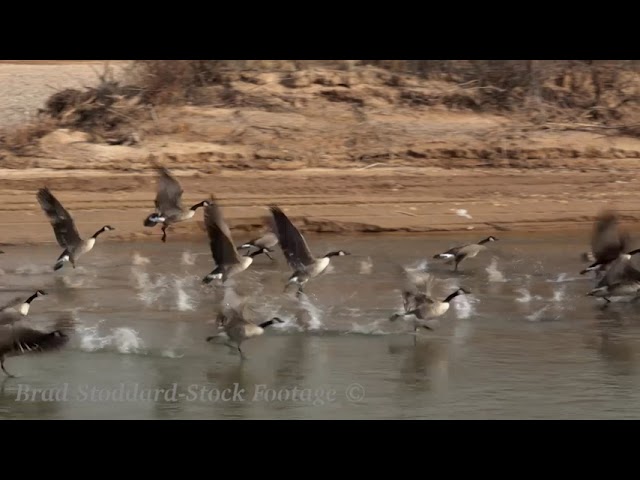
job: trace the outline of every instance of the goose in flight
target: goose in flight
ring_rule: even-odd
[[[640,265],[633,262],[634,255],[640,253],[640,248],[627,253],[622,253],[616,259],[609,263],[606,271],[597,283],[595,287],[586,296],[590,296],[604,298],[607,304],[610,303],[609,297],[617,296],[621,297],[628,296],[633,296],[635,301],[640,293]]]
[[[230,341],[234,343],[242,358],[245,358],[241,348],[242,343],[252,338],[262,335],[266,328],[276,323],[285,323],[280,318],[276,317],[258,324],[248,319],[246,313],[247,298],[240,299],[236,297],[236,301],[228,305],[218,313],[216,321],[219,329],[222,329]],[[217,335],[207,337],[206,341],[210,342],[215,339]],[[234,346],[227,343],[228,346],[232,347]]]
[[[605,210],[598,215],[594,224],[591,239],[591,253],[595,260],[591,265],[581,271],[581,275],[593,270],[600,271],[606,268],[609,264],[615,260],[628,248],[630,240],[628,233],[620,231],[619,226],[619,218],[616,212],[609,210]]]
[[[215,279],[220,279],[223,283],[228,279],[246,270],[253,263],[253,257],[262,252],[257,251],[247,256],[241,256],[233,243],[230,231],[214,198],[211,196],[211,200],[207,202],[204,212],[204,220],[209,240],[211,253],[216,266],[214,270],[203,278],[203,283],[210,283]]]
[[[54,270],[58,270],[63,267],[65,262],[70,262],[75,269],[76,262],[79,258],[93,249],[97,240],[98,236],[104,232],[115,230],[113,226],[105,225],[97,231],[88,239],[82,239],[77,230],[73,219],[68,212],[49,190],[46,187],[39,190],[37,194],[38,202],[50,221],[57,241],[60,247],[64,249],[54,265]]]
[[[298,294],[302,293],[303,287],[309,280],[318,276],[324,272],[329,265],[331,257],[338,256],[350,255],[350,253],[343,250],[329,252],[323,256],[318,258],[314,257],[309,248],[303,236],[279,207],[275,206],[271,206],[270,211],[273,217],[274,229],[285,257],[293,273],[287,282],[287,287],[292,284],[298,284]]]
[[[448,264],[454,260],[455,264],[454,271],[458,271],[458,265],[465,259],[474,257],[487,248],[485,244],[498,240],[495,236],[490,236],[474,244],[468,244],[452,248],[442,253],[437,254],[432,258],[439,259],[446,259]]]
[[[256,255],[263,253],[269,258],[273,261],[275,259],[269,254],[275,252],[274,247],[278,246],[278,238],[273,232],[269,232],[259,237],[251,240],[237,247],[237,250],[248,249],[247,254],[251,251],[251,248],[258,248]]]
[[[162,224],[162,229],[163,235],[161,241],[166,242],[167,235],[166,231],[169,226],[193,218],[198,208],[208,206],[209,202],[205,200],[194,205],[188,209],[183,209],[182,200],[183,190],[180,184],[170,173],[165,167],[157,167],[156,170],[159,176],[155,201],[155,205],[156,211],[148,216],[142,224],[146,227],[153,227],[158,224]]]
[[[404,269],[405,279],[402,291],[402,295],[405,312],[392,315],[389,320],[393,322],[399,318],[414,317],[413,322],[414,332],[417,332],[419,328],[432,329],[427,323],[430,320],[438,318],[444,315],[449,310],[451,301],[460,294],[468,294],[472,293],[468,289],[461,287],[451,287],[448,281],[438,279],[431,274],[423,271]],[[445,291],[445,289],[455,290],[442,300],[438,300],[435,295],[436,291]]]

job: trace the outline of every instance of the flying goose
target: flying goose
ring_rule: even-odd
[[[242,272],[248,268],[253,261],[253,257],[262,252],[256,251],[248,256],[241,256],[234,245],[229,228],[225,221],[215,200],[212,196],[204,211],[204,220],[209,239],[210,247],[213,259],[216,265],[215,269],[203,278],[203,283],[210,283],[215,279],[221,279],[223,283],[229,278]]]
[[[276,317],[264,322],[257,324],[247,319],[245,313],[246,303],[246,299],[234,305],[229,306],[217,314],[217,323],[218,327],[223,329],[230,341],[234,342],[239,353],[244,359],[244,355],[241,349],[241,344],[247,340],[263,334],[265,329],[275,323],[284,323],[280,318]],[[205,340],[208,342],[214,340],[217,336],[210,336]]]
[[[195,214],[197,209],[209,205],[208,201],[202,201],[185,210],[182,205],[182,200],[183,190],[180,184],[170,173],[165,167],[155,167],[159,176],[155,201],[155,205],[156,211],[148,216],[142,224],[146,227],[153,227],[157,224],[162,224],[162,229],[163,235],[161,240],[165,243],[167,237],[166,230],[170,225],[191,219]]]
[[[69,333],[73,326],[73,320],[66,315],[62,315],[56,322],[53,328],[47,331],[33,328],[25,325],[19,325],[12,328],[5,325],[0,326],[0,367],[5,374],[10,377],[15,377],[7,371],[4,364],[6,358],[30,354],[46,352],[58,349],[67,344],[70,338]]]
[[[610,263],[617,259],[621,253],[627,249],[630,239],[627,233],[619,231],[619,219],[617,213],[611,210],[605,210],[598,215],[593,228],[591,240],[592,254],[596,260],[590,265],[579,273],[584,274],[593,270],[602,270]]]
[[[632,261],[632,257],[640,252],[639,248],[626,254],[622,253],[616,259],[609,263],[605,273],[595,286],[586,296],[600,297],[605,299],[607,303],[610,303],[609,297],[616,296],[633,296],[637,298],[640,293],[640,265],[635,265]]]
[[[41,296],[47,295],[47,293],[42,290],[38,290],[25,300],[21,301],[23,297],[16,297],[4,305],[0,306],[0,325],[12,325],[28,315],[32,300]]]
[[[487,248],[485,244],[489,242],[497,241],[498,239],[492,235],[474,244],[468,244],[452,248],[442,253],[434,255],[433,259],[446,259],[448,263],[455,261],[454,271],[458,271],[458,265],[465,259],[474,257]]]
[[[272,256],[268,253],[274,253],[274,247],[278,245],[278,238],[273,232],[269,232],[264,235],[260,237],[251,240],[237,247],[237,250],[248,249],[247,253],[248,255],[252,247],[259,249],[255,255],[263,253],[272,260],[274,260]]]
[[[54,265],[54,270],[58,270],[63,267],[64,263],[68,261],[72,264],[74,269],[76,265],[76,262],[80,257],[93,249],[99,235],[104,232],[115,230],[112,226],[106,225],[94,233],[90,238],[83,240],[80,236],[77,230],[73,219],[69,213],[46,187],[39,190],[37,194],[38,202],[50,221],[57,241],[60,247],[65,248]]]
[[[294,284],[298,284],[298,294],[302,293],[303,286],[312,278],[316,277],[323,273],[329,265],[332,256],[339,256],[350,255],[350,253],[342,250],[330,252],[319,258],[315,258],[312,254],[303,236],[279,207],[271,205],[270,210],[273,217],[274,231],[278,237],[279,243],[289,266],[294,272],[288,280],[287,285]]]

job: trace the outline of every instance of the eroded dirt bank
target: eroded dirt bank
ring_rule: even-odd
[[[230,224],[243,238],[262,229],[267,204],[278,203],[308,232],[458,232],[472,235],[491,232],[505,235],[537,231],[588,230],[597,211],[605,205],[619,208],[631,229],[640,217],[638,162],[640,158],[640,140],[583,125],[562,125],[552,122],[530,123],[517,116],[483,114],[441,101],[451,97],[451,86],[432,82],[407,81],[402,85],[392,85],[379,70],[365,69],[354,72],[314,72],[294,75],[259,73],[241,75],[224,88],[232,90],[236,104],[160,107],[147,119],[135,124],[136,143],[115,146],[70,128],[56,129],[22,150],[0,152],[0,244],[54,242],[52,231],[37,203],[34,192],[47,184],[76,218],[81,234],[90,234],[105,223],[117,227],[108,240],[140,240],[160,233],[143,227],[142,220],[152,209],[156,183],[150,165],[158,162],[172,169],[184,186],[186,204],[196,203],[214,193],[220,200]],[[63,77],[86,84],[94,73],[86,64],[58,65],[0,64],[0,84],[16,81],[17,68],[23,81],[23,108],[36,108],[52,91],[45,86],[65,68]],[[173,238],[205,238],[199,212],[194,221],[173,227]]]

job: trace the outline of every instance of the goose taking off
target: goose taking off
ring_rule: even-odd
[[[32,300],[41,296],[48,295],[42,290],[38,290],[25,300],[22,300],[23,297],[16,297],[4,305],[0,306],[0,325],[12,325],[21,320],[28,315]]]
[[[602,270],[610,263],[617,259],[621,253],[627,249],[630,239],[627,233],[619,231],[619,219],[617,213],[611,210],[605,210],[598,215],[594,225],[591,240],[592,254],[596,261],[580,272],[581,275],[593,270]]]
[[[298,294],[302,293],[303,286],[312,278],[316,277],[324,272],[329,265],[332,256],[339,256],[350,255],[350,253],[342,250],[330,252],[319,258],[315,258],[312,254],[303,236],[279,207],[271,205],[270,210],[273,217],[274,229],[287,262],[294,272],[287,282],[287,286],[294,284],[298,284]]]
[[[606,272],[591,291],[586,295],[603,298],[610,304],[609,297],[618,296],[630,296],[637,297],[640,292],[640,265],[634,264],[633,259],[636,254],[640,253],[640,249],[636,249],[626,254],[620,254],[616,259],[609,263]]]
[[[390,317],[390,321],[394,321],[400,318],[405,318],[410,316],[414,316],[414,332],[417,332],[420,327],[430,330],[433,330],[425,323],[429,320],[437,318],[442,316],[449,310],[451,301],[460,294],[470,294],[471,292],[467,289],[460,287],[450,294],[443,300],[436,300],[428,293],[419,293],[410,297],[413,303],[411,307],[409,303],[405,302],[405,307],[406,311],[403,313],[396,313]],[[405,294],[404,298],[408,298]]]
[[[276,317],[264,322],[257,324],[247,319],[245,313],[246,301],[245,299],[233,306],[229,306],[217,315],[217,327],[222,329],[231,342],[235,343],[235,347],[244,359],[244,355],[241,348],[241,344],[247,340],[263,334],[265,329],[275,323],[284,323],[280,318]],[[217,336],[211,336],[206,339],[207,342],[214,340]]]
[[[415,333],[420,327],[433,331],[425,322],[443,316],[449,309],[451,300],[463,293],[472,293],[465,288],[451,285],[451,281],[438,279],[430,273],[421,270],[404,268],[404,283],[402,287],[402,302],[404,306],[404,313],[395,313],[388,319],[393,322],[399,318],[414,317],[413,326]],[[441,301],[435,298],[447,290],[455,290]]]
[[[29,327],[25,325],[19,325],[12,328],[5,326],[0,326],[0,367],[5,374],[10,377],[15,377],[7,371],[4,364],[6,358],[30,354],[49,352],[60,348],[67,344],[70,338],[69,334],[73,327],[74,323],[72,319],[65,314],[58,319],[52,329],[46,330],[42,330]]]
[[[468,244],[452,248],[442,253],[434,255],[433,259],[446,259],[448,263],[455,262],[454,271],[458,271],[458,265],[465,259],[474,257],[487,248],[485,244],[498,240],[495,236],[490,236],[474,244]]]
[[[275,259],[269,254],[275,252],[274,247],[278,246],[278,238],[273,232],[269,232],[264,235],[260,237],[256,238],[237,247],[238,250],[247,249],[247,256],[253,247],[259,249],[253,256],[263,253],[269,258],[273,261]]]
[[[207,200],[203,201],[194,205],[185,211],[182,205],[182,200],[183,190],[180,184],[170,173],[165,167],[157,167],[156,170],[159,176],[155,201],[155,205],[156,211],[147,217],[142,224],[146,227],[153,227],[157,224],[162,224],[162,241],[165,242],[167,237],[166,230],[170,225],[191,219],[195,215],[197,208],[210,205]]]
[[[241,256],[233,243],[230,231],[213,196],[204,209],[204,217],[205,225],[209,239],[210,247],[213,259],[216,265],[215,269],[203,278],[203,283],[209,283],[216,279],[221,279],[223,283],[229,278],[247,269],[253,261],[253,257],[262,252],[258,251],[253,253],[248,256]]]
[[[115,230],[112,226],[106,225],[93,234],[90,238],[83,240],[80,236],[76,228],[73,218],[62,205],[47,188],[43,188],[38,191],[37,196],[38,202],[50,221],[57,241],[60,247],[65,248],[54,265],[54,270],[58,270],[63,267],[64,263],[68,261],[72,264],[74,269],[76,265],[76,262],[80,257],[93,249],[99,235],[104,232]]]

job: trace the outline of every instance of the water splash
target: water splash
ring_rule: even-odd
[[[372,273],[373,267],[373,263],[371,257],[367,257],[367,259],[360,262],[360,274],[367,275]]]
[[[132,258],[132,264],[136,266],[138,266],[145,265],[150,263],[150,259],[141,255],[137,251],[133,253]]]
[[[383,322],[380,320],[376,320],[367,324],[360,324],[353,322],[351,328],[345,333],[350,334],[378,335],[387,335],[391,333],[385,331],[381,326]]]
[[[502,272],[498,268],[497,260],[494,256],[490,264],[486,269],[488,276],[490,282],[507,282]]]
[[[131,276],[135,286],[137,291],[138,289],[137,298],[145,304],[145,306],[150,306],[156,302],[166,291],[168,282],[167,278],[163,275],[158,275],[155,281],[153,281],[148,273],[139,268],[131,268]]]
[[[176,293],[176,308],[180,311],[191,311],[195,310],[196,303],[188,293],[184,290],[184,286],[187,280],[188,279],[182,278],[176,278],[174,281]]]
[[[184,251],[182,254],[181,260],[181,264],[184,265],[194,265],[196,261],[196,255],[188,251]]]
[[[469,298],[465,295],[459,295],[450,303],[454,308],[457,318],[462,319],[469,319],[474,312],[474,308],[472,303]]]
[[[550,307],[550,305],[545,305],[545,306],[531,314],[525,317],[528,321],[533,322],[556,320],[560,318],[560,314],[555,314],[552,316],[546,315],[546,314]]]
[[[564,300],[565,295],[566,291],[566,287],[564,285],[558,289],[553,291],[553,298],[552,298],[554,302],[560,302]]]
[[[128,327],[119,327],[111,330],[110,334],[104,335],[100,335],[99,330],[99,325],[87,327],[85,326],[77,328],[77,333],[80,339],[80,349],[86,352],[93,352],[103,350],[114,350],[123,354],[135,354],[144,353],[144,344],[137,331]]]

